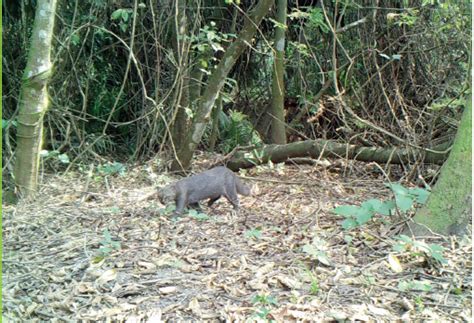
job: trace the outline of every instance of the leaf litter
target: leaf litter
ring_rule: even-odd
[[[151,176],[150,165],[132,168],[124,174],[87,179],[87,174],[73,173],[63,176],[45,174],[39,195],[34,200],[13,205],[3,204],[3,318],[9,321],[29,321],[74,322],[80,320],[126,322],[193,321],[295,321],[302,322],[339,320],[362,321],[422,320],[439,321],[471,321],[472,283],[472,249],[470,237],[458,238],[429,237],[424,241],[443,246],[447,264],[429,262],[420,255],[394,251],[395,238],[402,230],[404,221],[395,218],[388,221],[370,221],[364,226],[350,230],[342,230],[342,217],[331,211],[339,205],[358,205],[372,198],[389,199],[393,197],[382,176],[372,173],[370,165],[349,161],[350,170],[324,165],[278,165],[262,166],[242,172],[246,182],[253,186],[253,195],[241,198],[242,211],[236,216],[228,202],[219,200],[213,208],[204,207],[205,218],[183,216],[176,219],[163,213],[164,206],[155,198],[155,187],[169,181],[173,176]]]

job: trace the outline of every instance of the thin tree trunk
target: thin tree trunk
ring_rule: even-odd
[[[22,80],[20,95],[19,106],[17,138],[16,160],[14,169],[15,181],[21,195],[26,196],[30,195],[36,191],[39,165],[39,154],[42,146],[43,118],[49,104],[48,97],[47,86],[52,70],[52,64],[50,58],[57,0],[37,0],[36,12],[27,63]]]
[[[222,94],[220,94],[216,101],[216,106],[214,109],[212,113],[212,129],[209,140],[209,149],[210,151],[214,151],[217,140],[219,136],[219,116],[222,110],[223,106]]]
[[[275,54],[273,68],[272,93],[272,103],[270,107],[270,112],[272,116],[271,133],[271,142],[278,144],[286,144],[287,140],[286,135],[284,109],[284,98],[285,94],[284,87],[284,76],[285,64],[284,60],[285,40],[285,28],[282,26],[276,26],[275,37]],[[277,0],[277,22],[285,26],[286,25],[287,0]]]
[[[186,110],[189,106],[190,99],[189,88],[189,70],[188,65],[189,61],[188,48],[189,46],[186,40],[188,29],[188,23],[185,9],[186,7],[186,0],[175,0],[175,19],[173,20],[174,30],[174,35],[173,44],[176,60],[178,63],[178,71],[180,79],[176,88],[177,108],[176,106],[177,111],[175,115],[172,130],[173,140],[175,147],[179,150],[183,144],[186,136],[189,120]]]
[[[415,224],[408,224],[412,232],[416,235],[430,234],[428,228],[433,231],[442,234],[453,234],[460,235],[466,233],[469,221],[472,215],[472,111],[471,98],[469,98],[450,154],[447,160],[441,169],[441,173],[425,206],[420,209],[416,214],[414,218]]]
[[[200,101],[198,108],[195,112],[190,131],[188,133],[185,142],[177,154],[178,159],[174,161],[171,168],[174,170],[184,170],[189,168],[194,153],[201,140],[202,136],[209,121],[213,106],[218,95],[224,84],[226,77],[239,57],[245,49],[247,45],[251,43],[252,38],[256,32],[258,26],[273,4],[273,0],[260,0],[250,16],[245,18],[244,26],[237,38],[229,47],[211,76]]]

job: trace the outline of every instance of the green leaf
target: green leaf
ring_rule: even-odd
[[[278,305],[278,301],[277,301],[276,297],[270,295],[270,296],[267,297],[267,302],[268,304],[277,306]]]
[[[396,203],[398,207],[402,212],[406,212],[407,211],[412,207],[414,200],[415,199],[410,196],[409,196],[400,195],[396,196]]]
[[[409,236],[401,234],[397,237],[396,238],[396,239],[406,243],[413,244],[413,238],[412,240]]]
[[[205,221],[209,220],[210,217],[207,214],[199,212],[193,209],[191,211],[190,209],[189,213],[188,213],[190,217],[198,221]]]
[[[411,190],[410,188],[409,193],[415,196],[416,198],[417,203],[421,204],[425,204],[430,194],[430,193],[428,190],[418,187],[412,189]]]
[[[109,254],[112,250],[112,248],[104,246],[105,247],[101,247],[100,246],[99,251],[101,254],[105,255]]]
[[[104,229],[103,232],[103,234],[104,240],[109,241],[111,240],[111,235],[108,229]]]
[[[114,11],[111,15],[111,19],[113,20],[117,20],[121,18],[122,17],[122,13],[123,9],[118,9]]]
[[[80,42],[80,38],[78,34],[73,34],[70,39],[71,43],[75,46],[77,46]]]
[[[123,10],[121,16],[123,21],[126,22],[128,21],[129,17],[129,12],[128,14],[127,10]]]
[[[393,245],[392,249],[398,252],[404,252],[406,248],[406,244],[400,243],[396,243],[398,244]]]
[[[409,194],[409,190],[400,184],[398,183],[386,183],[388,184],[384,184],[388,187],[396,194],[394,195],[407,195]]]
[[[271,18],[269,18],[269,21],[271,21],[276,29],[277,27],[285,30],[287,29],[287,26],[286,25],[275,20]]]
[[[360,207],[351,205],[341,205],[343,206],[339,206],[333,209],[333,212],[339,215],[341,215],[345,217],[353,217],[360,213]]]
[[[344,241],[349,244],[352,243],[353,239],[354,238],[350,235],[344,235]]]
[[[428,292],[432,290],[432,287],[431,282],[427,281],[423,282],[419,281],[414,281],[413,284],[412,290],[416,290]]]
[[[69,156],[68,158],[67,154],[60,154],[58,157],[59,161],[64,164],[66,164],[70,163]]]
[[[411,289],[412,283],[405,281],[400,281],[398,284],[398,289],[403,292],[408,290]]]
[[[121,30],[124,32],[126,32],[128,25],[124,23],[120,23],[119,25]]]
[[[374,211],[375,211],[379,208],[380,208],[383,203],[381,200],[377,199],[369,199],[361,204],[361,207],[367,210]]]
[[[103,256],[97,256],[93,258],[91,262],[93,263],[91,264],[97,264],[101,262],[105,257]]]
[[[375,211],[377,213],[388,216],[392,215],[394,210],[396,206],[395,201],[391,200],[383,202]]]
[[[244,236],[249,239],[251,238],[260,239],[262,235],[262,233],[260,229],[256,228],[257,229],[247,230],[244,235]]]
[[[358,224],[358,225],[362,225],[366,223],[372,219],[373,215],[373,214],[371,211],[367,210],[366,209],[364,213],[361,213],[356,216],[356,220]]]
[[[430,251],[430,255],[436,260],[442,264],[445,264],[449,262],[443,257],[443,255],[444,247],[441,246],[436,244],[431,244],[429,245]]]
[[[357,227],[358,225],[356,221],[354,219],[348,218],[343,221],[342,224],[343,229],[347,230],[350,229]]]
[[[428,292],[432,290],[432,286],[430,282],[428,281],[400,281],[398,285],[398,289],[401,291],[405,291],[412,290]]]

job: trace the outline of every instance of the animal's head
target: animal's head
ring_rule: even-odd
[[[158,189],[158,198],[161,203],[165,205],[174,202],[176,197],[176,191],[175,186],[172,184]]]

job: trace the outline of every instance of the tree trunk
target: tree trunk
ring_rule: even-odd
[[[236,152],[227,163],[227,167],[235,171],[241,168],[249,168],[257,165],[266,163],[270,160],[275,163],[283,162],[290,158],[301,157],[310,157],[317,158],[321,157],[352,158],[360,161],[398,164],[411,161],[410,156],[415,153],[424,157],[424,162],[440,164],[447,158],[447,152],[443,154],[438,153],[417,151],[415,149],[364,147],[338,143],[332,141],[319,139],[291,143],[283,145],[268,145],[252,150],[251,152],[241,151]]]
[[[43,118],[49,104],[48,97],[47,86],[52,70],[52,64],[50,59],[52,43],[53,31],[57,1],[55,0],[37,0],[36,12],[27,63],[22,80],[19,103],[16,159],[14,171],[15,181],[20,194],[24,196],[30,195],[36,191],[39,165],[39,155],[42,143],[43,123]]]
[[[189,54],[188,56],[189,43],[186,39],[188,28],[187,18],[185,9],[186,7],[186,0],[176,0],[175,5],[175,19],[173,20],[174,32],[173,44],[176,60],[178,67],[179,81],[176,88],[176,94],[177,110],[174,117],[172,129],[173,143],[178,151],[182,145],[183,145],[188,127],[189,120],[186,110],[189,106],[189,78],[189,70],[187,67],[189,63]]]
[[[216,102],[216,106],[213,111],[212,114],[212,129],[209,140],[209,149],[210,151],[214,151],[218,137],[219,137],[219,116],[222,110],[223,106],[222,94],[220,94],[217,99]]]
[[[286,144],[287,142],[285,125],[284,106],[284,98],[285,94],[284,87],[284,70],[285,64],[284,60],[285,40],[285,28],[282,26],[276,26],[275,35],[275,52],[273,68],[272,93],[272,103],[270,107],[270,112],[272,116],[271,131],[271,142],[277,144]],[[287,0],[277,0],[277,22],[285,26],[286,26]]]
[[[178,160],[174,160],[171,168],[174,170],[184,170],[189,168],[194,152],[200,142],[206,126],[210,118],[212,108],[228,74],[241,54],[245,49],[247,45],[251,43],[252,38],[256,32],[258,26],[273,4],[273,0],[260,0],[250,16],[246,16],[244,26],[242,30],[235,41],[229,46],[219,64],[210,77],[199,104],[197,111],[195,111],[190,131],[188,133],[185,141],[181,148],[177,153]]]
[[[438,233],[448,235],[452,234],[461,235],[466,233],[469,221],[472,214],[472,113],[471,97],[468,99],[454,143],[452,150],[447,160],[441,169],[441,173],[426,204],[418,211],[413,219],[415,223],[409,225],[410,230],[417,236],[429,234],[429,229]]]

